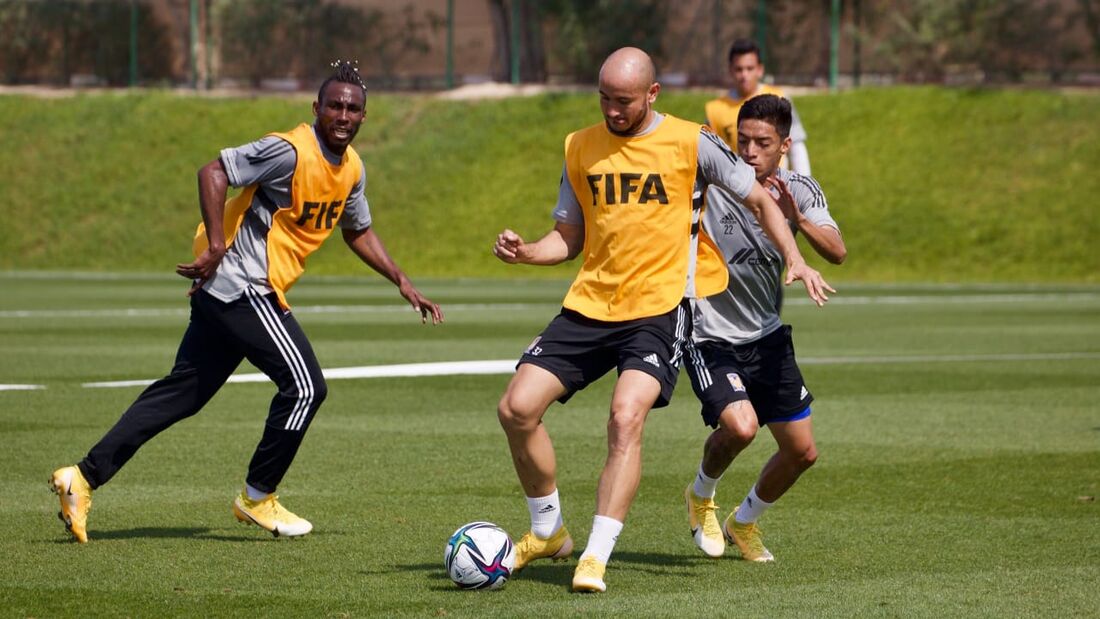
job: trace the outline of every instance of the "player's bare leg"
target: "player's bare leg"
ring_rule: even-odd
[[[700,470],[695,479],[684,491],[685,503],[688,514],[688,522],[694,543],[707,556],[717,558],[724,554],[726,542],[717,514],[718,506],[714,500],[715,491],[719,479],[738,454],[751,444],[759,428],[755,412],[750,402],[745,399],[728,404],[718,418],[718,428],[711,433],[706,440]]]
[[[603,592],[606,588],[603,577],[608,560],[640,483],[643,427],[648,414],[661,392],[660,382],[645,372],[627,369],[621,373],[613,393],[608,424],[608,453],[597,489],[597,510],[588,544],[582,554],[573,578],[573,591],[590,592]]]
[[[508,386],[498,405],[498,418],[506,434],[517,474],[527,496],[543,496],[556,489],[556,458],[551,440],[541,421],[546,410],[554,401],[564,395],[566,390],[557,377],[549,371],[534,365],[525,363],[520,365]]]
[[[538,366],[524,363],[519,366],[498,405],[498,418],[506,434],[516,472],[525,494],[531,515],[532,527],[516,544],[515,570],[520,570],[533,560],[541,558],[566,558],[571,554],[573,545],[572,539],[562,523],[560,503],[557,498],[556,477],[556,458],[550,437],[541,421],[548,407],[567,391],[554,374]]]
[[[608,425],[608,453],[597,490],[597,514],[624,521],[639,486],[641,473],[641,454],[644,423],[650,410],[660,394],[661,386],[658,380],[645,372],[629,369],[622,372],[613,394]]]
[[[773,561],[773,556],[762,543],[762,533],[756,522],[760,515],[793,486],[801,474],[816,462],[817,453],[812,433],[811,417],[807,417],[796,421],[768,424],[779,449],[766,463],[756,484],[744,501],[726,521],[725,532],[728,538],[738,545],[745,559],[762,562]]]
[[[768,426],[777,443],[779,449],[764,466],[756,486],[757,495],[766,502],[773,503],[792,487],[799,477],[815,463],[817,456],[817,451],[812,431],[811,416],[793,422],[773,423]]]
[[[705,442],[702,463],[703,472],[714,479],[720,477],[730,465],[738,454],[750,445],[759,429],[756,413],[749,401],[742,400],[728,404],[718,418],[719,427],[710,434]]]

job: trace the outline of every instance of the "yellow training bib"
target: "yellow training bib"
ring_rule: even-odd
[[[284,295],[304,271],[306,257],[320,246],[336,226],[345,206],[345,201],[362,174],[362,162],[353,148],[348,145],[340,165],[333,165],[325,159],[312,127],[304,123],[289,132],[270,134],[289,142],[296,150],[297,160],[291,183],[291,203],[289,207],[279,209],[273,214],[271,227],[267,237],[267,281],[276,293],[283,309],[290,308]],[[252,201],[257,185],[249,185],[240,194],[225,203],[224,222],[227,246],[231,244]],[[205,226],[199,223],[192,248],[196,257],[208,248]]]
[[[695,296],[708,296],[724,290],[729,277],[716,246],[702,232],[703,242],[692,244],[692,200],[697,168],[697,154],[700,125],[666,115],[654,131],[644,135],[625,137],[612,134],[603,123],[570,134],[565,141],[566,172],[584,216],[585,231],[582,266],[562,305],[588,317],[605,321],[622,321],[664,314],[673,309],[685,295],[689,272],[695,270]]]

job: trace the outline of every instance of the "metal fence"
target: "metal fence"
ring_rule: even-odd
[[[623,44],[641,45],[654,53],[666,82],[686,85],[723,83],[725,75],[725,50],[734,37],[753,37],[763,45],[769,72],[787,83],[926,81],[1100,83],[1100,0],[507,0],[0,0],[0,79],[1,83],[80,87],[103,86],[235,87],[292,90],[309,87],[326,72],[331,59],[358,58],[370,86],[387,89],[436,89],[483,81],[588,82],[605,52]]]

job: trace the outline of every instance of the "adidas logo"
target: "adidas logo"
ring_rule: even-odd
[[[805,399],[808,395],[808,391],[804,385],[801,387],[800,398],[801,399]]]
[[[656,367],[660,368],[660,361],[655,353],[651,353],[643,358],[643,362],[644,361]]]
[[[538,514],[544,514],[549,513],[556,510],[556,506],[552,504],[548,504],[538,510]]]
[[[737,223],[737,219],[731,213],[727,213],[721,217],[719,221],[723,224],[732,224]]]

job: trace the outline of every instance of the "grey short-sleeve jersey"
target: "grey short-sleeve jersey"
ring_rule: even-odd
[[[730,277],[728,288],[721,293],[696,301],[694,306],[695,340],[744,344],[760,339],[779,328],[783,289],[782,280],[784,260],[754,217],[739,201],[718,187],[712,187],[707,193],[707,208],[704,214],[703,225],[726,259]],[[840,229],[829,212],[825,197],[818,183],[812,177],[799,175],[780,168],[776,174],[787,184],[799,210],[814,224]]]
[[[206,291],[223,302],[230,302],[240,297],[248,286],[263,295],[273,291],[267,280],[267,235],[270,230],[274,213],[291,205],[291,191],[293,176],[297,163],[297,153],[290,143],[279,137],[270,135],[238,147],[222,149],[219,157],[232,187],[258,186],[235,238],[214,275],[203,286]],[[365,194],[365,170],[349,194],[339,221],[342,229],[363,230],[371,225],[371,216]],[[318,143],[325,158],[333,164],[339,165],[343,157],[332,153],[319,138]]]

